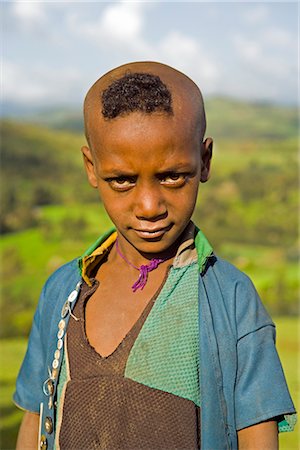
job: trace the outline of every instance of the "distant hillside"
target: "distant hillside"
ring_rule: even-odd
[[[2,198],[1,217],[1,227],[2,233],[26,228],[35,223],[37,208],[44,205],[60,203],[69,203],[81,201],[90,201],[96,198],[95,193],[88,185],[82,163],[82,155],[80,149],[85,142],[83,135],[73,134],[69,132],[60,132],[39,126],[11,121],[1,121],[0,126],[2,169],[0,190]]]
[[[27,121],[44,126],[58,130],[62,130],[80,133],[83,133],[84,128],[83,119],[83,113],[81,109],[77,110],[63,109],[52,109],[50,110],[42,110],[37,114],[29,115],[26,119]]]
[[[286,139],[298,136],[299,127],[298,120],[298,112],[297,108],[274,105],[263,103],[246,103],[236,100],[220,98],[212,98],[205,101],[206,107],[208,127],[207,129],[208,133],[217,138],[229,138],[234,140],[245,139],[266,139],[271,140]]]
[[[74,132],[79,133],[83,133],[83,128],[84,130],[82,108],[79,107],[69,108],[60,107],[56,108],[50,107],[52,108],[30,109],[19,109],[15,106],[12,111],[10,108],[6,107],[2,115],[2,120],[13,121],[37,125],[57,130]],[[7,114],[4,114],[6,110]]]
[[[228,98],[218,98],[210,97],[205,100],[208,126],[207,134],[211,135],[216,138],[244,139],[248,138],[283,139],[298,135],[298,117],[297,108],[293,107],[281,106],[255,102],[248,103]],[[14,114],[14,120],[20,120],[37,124],[59,130],[65,130],[82,133],[83,131],[83,120],[81,108],[76,109],[64,108],[52,109],[43,109],[36,112],[21,110],[19,116],[16,111]]]

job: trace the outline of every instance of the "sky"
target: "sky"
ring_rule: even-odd
[[[130,61],[153,60],[168,64],[184,72],[196,82],[206,97],[214,95],[228,96],[244,100],[293,104],[297,104],[298,56],[298,2],[216,2],[122,1],[116,2],[34,1],[2,1],[2,73],[3,77],[1,98],[4,104],[40,106],[77,106],[82,104],[85,94],[93,82],[109,70]]]

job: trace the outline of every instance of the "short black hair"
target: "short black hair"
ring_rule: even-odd
[[[169,114],[173,114],[171,93],[167,87],[158,76],[148,73],[140,72],[132,73],[128,72],[122,77],[112,82],[102,93],[102,114],[107,119],[111,119],[137,111],[148,113],[159,111]]]

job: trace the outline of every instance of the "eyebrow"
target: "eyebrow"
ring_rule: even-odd
[[[162,174],[180,171],[187,172],[194,170],[195,166],[189,163],[180,163],[180,162],[173,165],[163,168],[156,173],[158,174]],[[104,171],[109,174],[110,177],[130,177],[137,176],[136,172],[132,172],[127,169],[112,168]]]
[[[135,173],[126,171],[125,170],[117,169],[113,169],[111,170],[105,170],[105,172],[109,175],[105,175],[106,178],[119,177],[132,177],[137,176]]]

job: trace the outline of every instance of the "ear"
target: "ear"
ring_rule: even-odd
[[[81,149],[83,156],[84,164],[88,179],[89,183],[93,188],[97,188],[98,186],[97,178],[95,168],[93,156],[91,151],[89,147],[85,146],[84,145]]]
[[[211,161],[212,157],[213,145],[213,139],[209,137],[202,143],[201,158],[201,174],[200,181],[203,183],[207,181],[208,181],[210,174]]]

